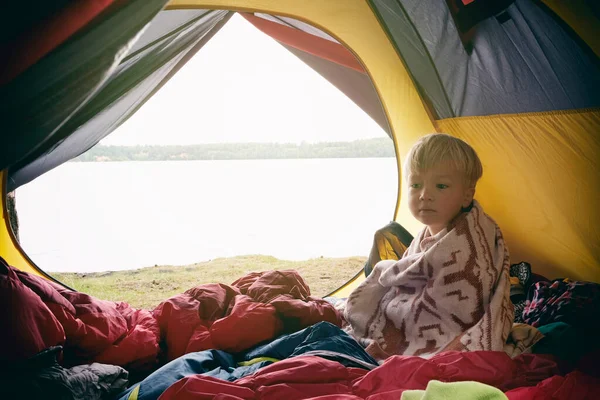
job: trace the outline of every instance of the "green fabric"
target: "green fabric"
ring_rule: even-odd
[[[533,353],[538,354],[551,354],[562,360],[570,362],[576,362],[582,356],[598,347],[598,340],[591,332],[587,332],[583,329],[578,329],[570,325],[563,322],[556,322],[541,326],[537,329],[546,336],[533,347]]]
[[[269,357],[258,357],[247,361],[240,362],[239,361],[238,366],[249,366],[254,364],[257,363],[265,361],[270,361],[274,363],[280,361],[280,360],[275,358]]]
[[[435,380],[431,380],[428,384],[426,390],[407,390],[402,393],[401,400],[508,400],[505,394],[497,388],[481,383],[473,381],[457,382],[446,383]]]

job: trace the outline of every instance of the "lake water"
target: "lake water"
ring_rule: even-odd
[[[39,266],[47,271],[82,272],[129,269],[164,264],[176,265],[189,264],[219,257],[253,254],[271,255],[281,259],[298,260],[320,257],[368,256],[374,232],[393,218],[397,189],[397,172],[395,158],[372,159],[314,159],[148,162],[66,163],[17,190],[16,197],[22,247]]]

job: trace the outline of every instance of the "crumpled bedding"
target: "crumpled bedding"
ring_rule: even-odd
[[[536,282],[529,290],[523,313],[524,322],[533,326],[538,327],[555,322],[564,322],[575,327],[592,330],[596,334],[600,333],[599,324],[589,324],[597,319],[600,314],[600,284],[592,282],[578,281],[572,281],[568,279],[557,279],[550,282],[546,281]]]
[[[24,359],[54,345],[63,345],[64,349],[62,364],[69,366],[97,362],[122,366],[129,369],[147,370],[156,366],[159,349],[160,330],[157,323],[150,311],[134,309],[124,302],[115,302],[100,300],[86,294],[73,291],[35,275],[15,269],[0,258],[0,300],[4,306],[0,314],[0,321],[10,321],[11,330],[1,330],[0,339],[8,351],[0,357],[0,361],[11,361]]]
[[[56,346],[43,351],[21,362],[16,362],[0,366],[0,398],[7,399],[38,399],[71,400],[81,399],[90,400],[98,400],[110,398],[125,389],[128,383],[128,372],[119,366],[96,363],[75,366],[70,368],[66,368],[58,364],[56,357],[60,354],[61,346]]]
[[[218,349],[233,353],[238,353],[283,334],[294,332],[324,320],[341,327],[341,317],[331,304],[320,298],[312,297],[308,286],[296,271],[268,271],[257,273],[251,273],[237,280],[230,285],[220,284],[205,284],[190,289],[181,294],[171,297],[157,306],[153,313],[159,324],[162,336],[166,345],[168,360],[172,360],[186,353],[211,349]]]
[[[294,333],[283,335],[276,339],[265,344],[259,345],[241,354],[232,354],[217,350],[188,353],[168,363],[120,395],[119,400],[129,400],[130,393],[137,391],[137,400],[155,400],[169,387],[181,378],[200,374],[228,381],[234,381],[254,373],[261,368],[283,359],[303,355],[314,355],[338,362],[342,365],[366,369],[373,369],[377,367],[376,363],[357,342],[339,328],[327,322],[321,322]]]
[[[481,351],[465,352],[450,351],[436,355],[429,360],[414,356],[394,356],[389,358],[379,367],[370,371],[363,369],[345,367],[339,363],[314,356],[301,356],[288,359],[266,366],[254,374],[233,382],[197,375],[184,378],[169,387],[158,399],[163,400],[203,399],[256,400],[278,399],[295,400],[306,399],[367,400],[398,400],[405,390],[425,390],[431,380],[447,382],[475,381],[498,388],[511,400],[536,399],[595,400],[600,392],[600,380],[577,371],[562,376],[556,364],[552,359],[541,355],[523,354],[512,359],[504,352]]]
[[[73,292],[53,283],[10,267],[0,257],[0,301],[7,306],[0,312],[0,321],[9,321],[10,330],[3,330],[1,337],[4,347],[0,361],[6,367],[56,344],[65,344],[62,365],[87,364],[68,369],[56,364],[62,375],[49,375],[49,382],[79,382],[70,378],[78,374],[85,377],[83,386],[73,390],[92,390],[88,396],[100,396],[123,388],[128,375],[122,368],[88,363],[93,361],[133,367],[156,365],[159,338],[164,339],[170,357],[204,348],[218,348],[235,353],[269,341],[280,334],[294,332],[325,320],[339,327],[342,320],[333,305],[322,299],[310,297],[309,288],[295,271],[273,271],[249,274],[230,285],[212,284],[197,286],[162,303],[152,312],[133,309],[126,304],[103,301],[81,293]],[[381,365],[371,370],[343,365],[324,356],[301,355],[266,366],[232,383],[199,375],[188,376],[174,383],[161,395],[160,399],[214,398],[245,399],[312,399],[317,397],[343,399],[398,399],[406,389],[425,389],[429,381],[455,382],[473,380],[499,388],[510,399],[595,399],[600,389],[600,379],[576,370],[564,375],[552,357],[530,354],[515,355],[540,337],[528,326],[513,328],[514,349],[510,356],[501,351],[443,352],[428,359],[412,356],[392,356]]]
[[[7,306],[0,311],[0,321],[8,322],[12,330],[0,330],[0,339],[7,349],[0,357],[0,362],[10,362],[30,357],[52,346],[61,345],[65,348],[60,361],[65,367],[96,362],[121,366],[141,375],[159,366],[159,343],[166,345],[166,359],[171,360],[190,352],[218,348],[235,354],[283,334],[294,332],[322,321],[341,326],[340,314],[325,300],[311,296],[309,287],[296,271],[272,271],[248,274],[229,285],[219,284],[205,284],[190,289],[163,302],[152,311],[135,309],[123,302],[104,301],[80,292],[76,292],[38,276],[15,269],[0,258],[0,301]]]

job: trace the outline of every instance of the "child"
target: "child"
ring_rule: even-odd
[[[394,354],[415,355],[428,357],[445,350],[502,350],[513,322],[513,308],[510,302],[509,257],[500,229],[473,198],[477,181],[482,176],[482,165],[474,149],[460,139],[444,134],[431,134],[420,139],[410,150],[404,167],[409,195],[409,208],[414,217],[425,225],[399,261],[385,260],[378,263],[365,281],[350,294],[343,314],[349,324],[346,329],[363,344],[374,358],[382,360]]]

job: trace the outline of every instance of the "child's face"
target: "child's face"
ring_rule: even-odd
[[[474,189],[467,186],[464,174],[445,163],[435,165],[424,171],[414,171],[408,176],[409,196],[409,208],[414,217],[428,227],[431,235],[435,235],[448,226],[449,222],[460,213],[462,207],[468,207],[473,198]]]

